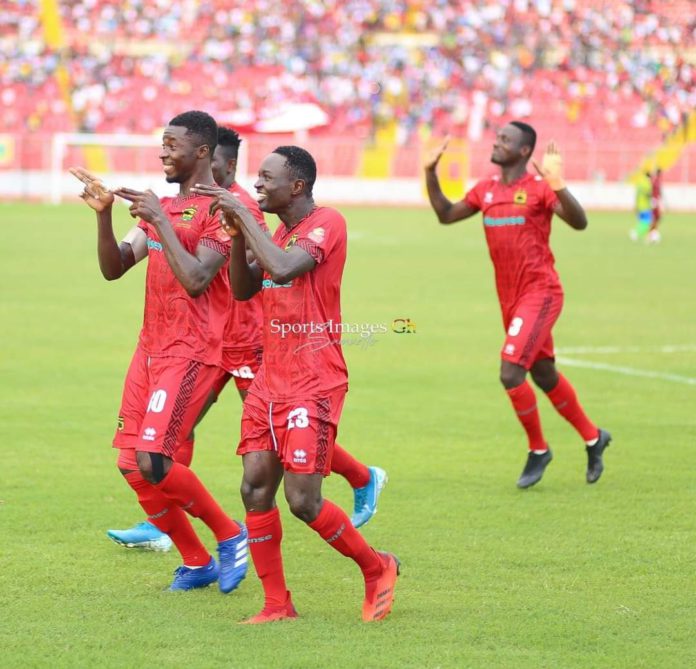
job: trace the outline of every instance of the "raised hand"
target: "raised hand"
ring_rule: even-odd
[[[424,170],[434,170],[437,166],[449,143],[451,137],[447,136],[442,143],[435,148],[429,150],[424,160],[423,164]]]
[[[241,231],[241,217],[244,213],[249,214],[247,207],[232,193],[228,190],[218,186],[199,184],[195,184],[191,192],[201,195],[213,198],[209,210],[211,215],[220,212],[221,222],[222,227],[231,236],[235,236]]]
[[[106,188],[102,181],[82,167],[71,167],[68,171],[85,185],[85,186],[80,196],[88,205],[98,213],[104,211],[112,206],[114,201],[114,193]]]
[[[129,209],[130,213],[133,218],[139,218],[150,223],[156,224],[158,218],[165,217],[158,197],[151,189],[144,192],[122,187],[114,191],[114,194],[132,203]]]
[[[566,187],[563,177],[563,160],[557,145],[553,140],[547,146],[546,150],[543,156],[541,166],[533,159],[532,162],[539,175],[543,177],[548,183],[552,190],[557,191],[564,189]]]

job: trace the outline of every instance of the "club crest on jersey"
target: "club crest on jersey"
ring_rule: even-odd
[[[321,227],[317,227],[308,233],[308,237],[313,241],[317,243],[321,243],[324,239],[325,235],[325,230]]]
[[[191,221],[194,217],[197,211],[197,209],[194,205],[194,207],[190,207],[183,210],[182,215],[181,217],[183,221]]]
[[[298,233],[294,233],[290,238],[286,244],[284,248],[286,251],[293,246],[294,246],[297,241],[298,237]]]
[[[519,205],[523,205],[527,203],[527,193],[524,189],[520,189],[514,193],[513,200],[515,204]]]

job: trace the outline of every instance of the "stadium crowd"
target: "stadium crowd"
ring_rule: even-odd
[[[438,132],[445,129],[477,139],[489,124],[502,116],[530,117],[558,128],[557,137],[568,127],[594,140],[620,130],[654,128],[665,133],[679,125],[687,112],[696,107],[696,16],[689,9],[690,1],[510,0],[300,0],[186,0],[173,4],[160,0],[63,0],[58,3],[62,25],[59,36],[52,39],[39,17],[39,0],[19,0],[4,9],[0,21],[0,124],[9,131],[48,131],[77,129],[90,132],[151,132],[192,101],[203,102],[211,114],[244,128],[287,101],[319,103],[331,116],[330,131],[370,136],[379,127],[394,121],[400,143],[406,143],[423,123]]]

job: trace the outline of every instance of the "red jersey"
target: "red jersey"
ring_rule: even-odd
[[[249,391],[267,401],[292,401],[324,397],[329,391],[347,387],[347,370],[340,343],[341,333],[340,287],[346,257],[347,239],[346,223],[342,215],[332,208],[318,207],[289,231],[282,222],[273,235],[273,242],[285,251],[295,244],[310,254],[317,264],[313,269],[283,285],[275,284],[268,274],[264,272],[262,287],[264,323],[264,352],[262,365]]]
[[[465,195],[464,202],[482,212],[485,233],[490,255],[494,266],[497,292],[503,309],[513,306],[521,296],[532,292],[552,290],[562,292],[560,281],[554,266],[555,261],[549,245],[552,218],[557,197],[545,180],[538,176],[527,173],[513,182],[505,185],[498,176],[480,181]]]
[[[237,300],[230,294],[230,310],[224,333],[223,344],[223,349],[234,351],[261,348],[263,335],[263,318],[262,297],[260,293],[245,301]],[[250,211],[263,229],[269,231],[263,215],[255,199],[245,190],[235,182],[229,189]],[[227,262],[222,270],[227,274],[229,270]]]
[[[145,297],[144,318],[139,344],[148,355],[155,357],[169,356],[189,359],[212,365],[219,365],[222,349],[222,334],[228,316],[230,288],[227,272],[218,272],[202,295],[195,297],[189,296],[170,267],[156,229],[153,225],[141,220],[138,225],[147,233],[148,262]],[[231,240],[220,224],[218,216],[210,216],[208,210],[211,199],[202,195],[160,199],[161,205],[184,249],[194,255],[200,243],[229,258]]]

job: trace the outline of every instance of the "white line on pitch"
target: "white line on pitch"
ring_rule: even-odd
[[[555,349],[559,355],[569,354],[610,354],[633,353],[646,353],[650,352],[657,353],[675,353],[692,352],[696,351],[696,344],[689,344],[685,345],[669,345],[641,347],[639,346],[627,346],[623,347],[619,346],[579,347],[563,347]]]
[[[635,377],[653,378],[673,382],[696,386],[696,378],[673,374],[656,372],[628,367],[573,359],[560,356],[556,358],[560,364],[576,367],[607,371]]]

